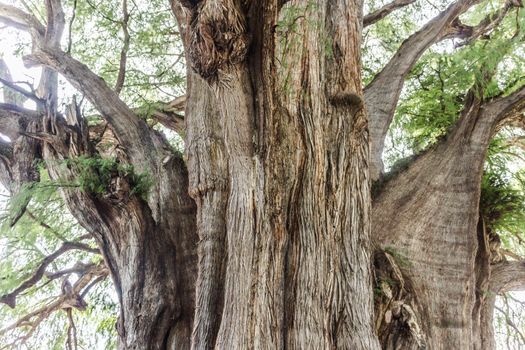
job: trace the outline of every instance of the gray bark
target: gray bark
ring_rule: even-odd
[[[485,155],[490,139],[501,123],[523,107],[522,90],[509,96],[483,103],[470,92],[461,117],[446,139],[414,160],[406,170],[384,184],[384,188],[373,204],[373,239],[383,248],[393,250],[407,261],[401,268],[404,279],[409,280],[416,306],[418,322],[425,335],[427,345],[431,348],[451,348],[474,349],[482,348],[480,342],[484,315],[480,315],[484,306],[483,290],[487,290],[488,279],[492,275],[488,266],[490,257],[486,250],[486,234],[478,235],[479,201],[481,179]]]
[[[401,46],[384,68],[375,77],[367,86],[364,93],[370,124],[371,146],[371,181],[377,181],[383,172],[382,156],[384,148],[385,139],[394,114],[405,79],[420,57],[428,48],[454,31],[453,23],[459,16],[479,1],[467,0],[459,0],[450,5],[447,9],[435,17],[419,30],[404,41]]]

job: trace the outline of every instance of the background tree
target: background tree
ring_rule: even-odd
[[[1,178],[12,199],[4,230],[12,236],[35,221],[39,225],[41,242],[51,253],[20,258],[28,275],[8,274],[1,301],[11,306],[19,299],[29,303],[63,289],[36,314],[15,310],[21,317],[5,338],[16,345],[27,340],[49,314],[62,315],[69,326],[62,341],[74,348],[79,334],[70,312],[107,303],[107,289],[94,289],[92,285],[110,273],[120,305],[117,327],[120,348],[260,348],[380,348],[392,349],[445,348],[492,349],[495,345],[494,329],[505,332],[508,346],[523,344],[523,323],[515,310],[522,306],[509,294],[498,302],[496,295],[523,288],[523,185],[522,176],[523,42],[521,2],[446,1],[433,8],[416,0],[363,4],[368,15],[361,17],[361,3],[308,1],[264,2],[208,0],[164,3],[49,1],[0,6],[0,17],[7,26],[25,33],[19,51],[27,65],[44,65],[38,86],[14,83],[5,64],[0,67],[4,89],[1,132],[10,138],[2,147]],[[86,232],[57,229],[47,221],[50,208],[33,207],[55,201],[58,188],[65,204]],[[363,105],[367,105],[370,140],[367,131]],[[101,317],[103,328],[111,323],[110,315]],[[17,248],[32,243],[29,233]],[[375,272],[371,275],[369,262],[372,255]],[[368,165],[373,186],[370,199]],[[362,52],[364,85],[360,81]],[[16,253],[5,262],[16,263]],[[8,264],[1,271],[14,272]],[[82,262],[68,265],[71,258]]]

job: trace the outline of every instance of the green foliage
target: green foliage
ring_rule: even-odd
[[[525,194],[522,186],[516,185],[523,185],[523,175],[519,174],[516,178],[519,182],[519,184],[514,183],[509,179],[506,178],[501,174],[490,172],[485,172],[482,181],[480,203],[480,211],[488,226],[495,229],[518,220],[521,223],[525,224]]]
[[[83,156],[76,158],[66,160],[64,164],[75,169],[79,174],[74,183],[83,191],[99,195],[107,193],[110,188],[112,180],[117,177],[126,179],[130,185],[130,191],[129,195],[137,195],[144,199],[153,183],[150,175],[146,173],[137,173],[132,165],[121,163],[114,158],[103,158],[98,155],[94,157],[87,157]]]
[[[13,228],[4,219],[0,231],[0,296],[12,291],[32,275],[44,257],[57,250],[64,241],[75,241],[86,234],[67,210],[63,201],[57,190],[57,184],[50,183],[46,173],[42,170],[42,180],[50,186],[33,186],[31,199],[25,213]],[[114,321],[116,313],[116,299],[110,281],[105,281],[91,290],[86,299],[89,306],[87,311],[74,313],[79,339],[79,348],[94,348],[115,349],[116,334]],[[17,307],[13,309],[0,305],[0,329],[5,328],[19,318],[53,301],[54,297],[61,294],[61,279],[50,280],[43,276],[42,281],[24,292],[17,299]],[[19,343],[10,348],[19,349],[63,349],[66,337],[67,321],[64,311],[59,310],[49,316],[24,344]],[[65,253],[48,266],[47,271],[56,272],[71,268],[76,262],[89,263],[99,263],[102,257],[82,251],[73,250]],[[27,328],[13,330],[0,336],[0,345],[7,346],[15,337],[23,336]],[[105,322],[105,329],[98,332],[96,324]],[[94,241],[83,241],[94,248]],[[6,209],[2,214],[3,219],[8,217]]]

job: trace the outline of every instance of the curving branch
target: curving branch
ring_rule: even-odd
[[[80,250],[95,254],[99,254],[99,250],[92,248],[86,244],[78,242],[64,242],[58,250],[43,259],[36,270],[30,278],[25,281],[18,287],[11,292],[0,297],[0,302],[5,304],[12,308],[16,307],[16,299],[19,294],[32,287],[42,279],[46,274],[46,270],[49,264],[50,264],[64,253],[73,250]]]
[[[498,121],[505,123],[512,124],[523,123],[523,112],[525,109],[525,86],[522,87],[507,96],[495,98],[484,104],[483,106],[485,113],[492,114],[497,116]]]
[[[495,12],[488,15],[476,26],[472,26],[464,25],[459,19],[454,22],[449,33],[446,34],[442,39],[453,38],[464,39],[464,41],[457,44],[456,46],[459,47],[467,45],[479,38],[486,36],[500,24],[507,14],[509,10],[515,7],[522,7],[521,0],[507,0],[502,8]]]
[[[371,168],[371,175],[373,180],[378,179],[383,169],[383,165],[381,159],[386,135],[393,118],[394,114],[405,79],[408,74],[422,54],[432,45],[445,37],[456,18],[478,2],[478,0],[458,0],[430,21],[418,31],[405,40],[392,58],[367,86],[364,92],[365,100],[369,115],[369,124],[371,136],[371,155],[372,159]]]
[[[67,291],[47,304],[23,316],[8,326],[0,330],[0,336],[3,336],[9,332],[21,327],[29,327],[29,330],[24,334],[15,338],[11,344],[8,344],[0,349],[5,349],[10,348],[27,341],[41,324],[45,320],[53,313],[63,309],[68,309],[78,302],[93,285],[108,277],[108,270],[104,265],[99,264],[88,270],[81,276],[73,286],[70,286]]]
[[[127,150],[128,155],[135,164],[156,164],[154,158],[155,154],[151,150],[155,149],[149,136],[150,131],[147,125],[120,99],[115,91],[100,77],[93,72],[85,65],[59,49],[48,47],[42,47],[34,51],[32,55],[23,58],[27,65],[44,65],[62,74],[66,79],[89,99],[101,114],[104,119],[109,123],[122,146]]]
[[[31,14],[29,14],[18,8],[14,6],[6,4],[0,3],[0,21],[7,25],[17,29],[29,32],[33,35],[42,38],[45,34],[46,30],[45,28],[36,17]]]
[[[50,69],[44,69],[41,87],[46,91],[39,91],[39,95],[49,101],[52,107],[57,95],[48,89],[55,89],[56,72],[62,74],[66,79],[89,99],[111,126],[123,148],[127,150],[131,161],[141,169],[153,171],[157,163],[155,148],[148,126],[119,98],[117,93],[107,85],[105,81],[93,72],[85,65],[61,50],[59,46],[61,34],[65,24],[63,11],[59,0],[46,0],[48,27],[44,30],[41,24],[28,20],[23,22],[28,28],[37,29],[32,31],[33,51],[31,55],[24,57],[25,64],[29,66],[42,65]],[[0,5],[12,10],[3,17],[7,17],[13,13],[19,18],[33,18],[32,16],[18,9],[8,5]],[[45,31],[45,37],[34,33]]]
[[[365,16],[364,15],[363,22],[363,27],[369,26],[377,22],[385,17],[395,10],[405,7],[415,2],[415,0],[394,0],[393,2],[389,3]]]
[[[499,294],[511,291],[518,291],[525,290],[525,260],[519,261],[510,261],[502,262],[492,266],[490,280],[490,290],[494,293]]]
[[[28,97],[27,95],[31,96],[32,94],[14,84],[9,70],[4,60],[0,57],[0,83],[4,84],[3,93],[3,98],[5,103],[19,106],[23,106],[24,103]]]

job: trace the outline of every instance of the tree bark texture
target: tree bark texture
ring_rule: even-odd
[[[79,221],[96,239],[111,273],[121,304],[121,310],[117,327],[120,349],[189,349],[191,328],[193,322],[194,288],[196,269],[196,239],[195,206],[187,191],[187,174],[183,161],[175,155],[164,152],[155,180],[154,191],[158,191],[155,204],[159,214],[155,218],[149,202],[132,193],[129,180],[115,173],[106,192],[102,195],[67,189],[63,191],[65,200],[73,214]],[[52,178],[62,182],[81,176],[73,165],[65,171],[62,161],[65,157],[59,150],[69,150],[68,159],[74,159],[81,155],[92,155],[94,143],[86,136],[87,128],[81,119],[67,118],[68,122],[74,121],[73,128],[60,126],[53,140],[45,144],[44,155]]]
[[[191,194],[197,203],[199,240],[199,272],[196,290],[196,313],[192,339],[193,349],[294,348],[334,348],[377,349],[378,345],[372,326],[371,282],[369,260],[369,197],[367,124],[360,85],[360,61],[361,3],[350,1],[290,1],[283,5],[276,1],[265,1],[248,5],[241,1],[225,0],[209,0],[196,3],[184,2],[189,15],[187,41],[190,65],[198,74],[191,74],[189,101],[186,114],[188,120],[187,153]]]
[[[172,7],[184,37],[188,66],[188,95],[186,105],[186,166],[163,137],[139,118],[100,77],[58,47],[64,17],[58,0],[46,0],[48,29],[18,9],[19,25],[30,27],[35,43],[26,63],[45,66],[36,112],[23,109],[20,97],[7,94],[0,108],[0,127],[14,142],[0,145],[0,180],[14,193],[38,178],[33,159],[44,159],[53,180],[74,182],[81,175],[78,167],[66,160],[97,156],[132,165],[138,173],[148,172],[155,181],[145,198],[132,193],[133,180],[114,171],[103,195],[64,187],[62,194],[76,219],[95,236],[120,296],[121,312],[118,323],[119,349],[421,349],[493,349],[492,313],[496,294],[518,286],[511,277],[524,272],[523,265],[492,261],[487,230],[479,214],[480,185],[486,149],[500,122],[523,108],[524,90],[492,101],[482,101],[470,92],[460,119],[444,140],[414,160],[403,172],[383,183],[371,209],[370,178],[379,179],[383,169],[380,159],[386,134],[392,120],[404,79],[423,52],[434,43],[458,32],[457,17],[477,1],[458,0],[403,43],[399,51],[363,92],[360,73],[362,6],[361,0],[308,1],[172,0]],[[62,74],[90,100],[106,122],[89,128],[73,103],[64,118],[56,112],[56,71]],[[410,1],[395,1],[368,19],[372,22]],[[370,138],[365,108],[370,114]],[[374,277],[370,264],[373,249]],[[1,77],[8,76],[0,64]],[[369,162],[369,142],[373,155]]]
[[[380,246],[393,254],[405,280],[410,286],[411,300],[407,305],[413,310],[427,347],[434,349],[456,348],[467,349],[482,349],[481,338],[485,294],[488,290],[488,280],[490,276],[490,257],[484,223],[479,221],[479,198],[484,159],[489,142],[505,112],[498,109],[498,102],[482,103],[470,92],[462,115],[446,139],[414,160],[407,169],[385,183],[373,206],[373,238]],[[386,348],[408,348],[403,345]],[[409,348],[419,349],[420,344]]]

